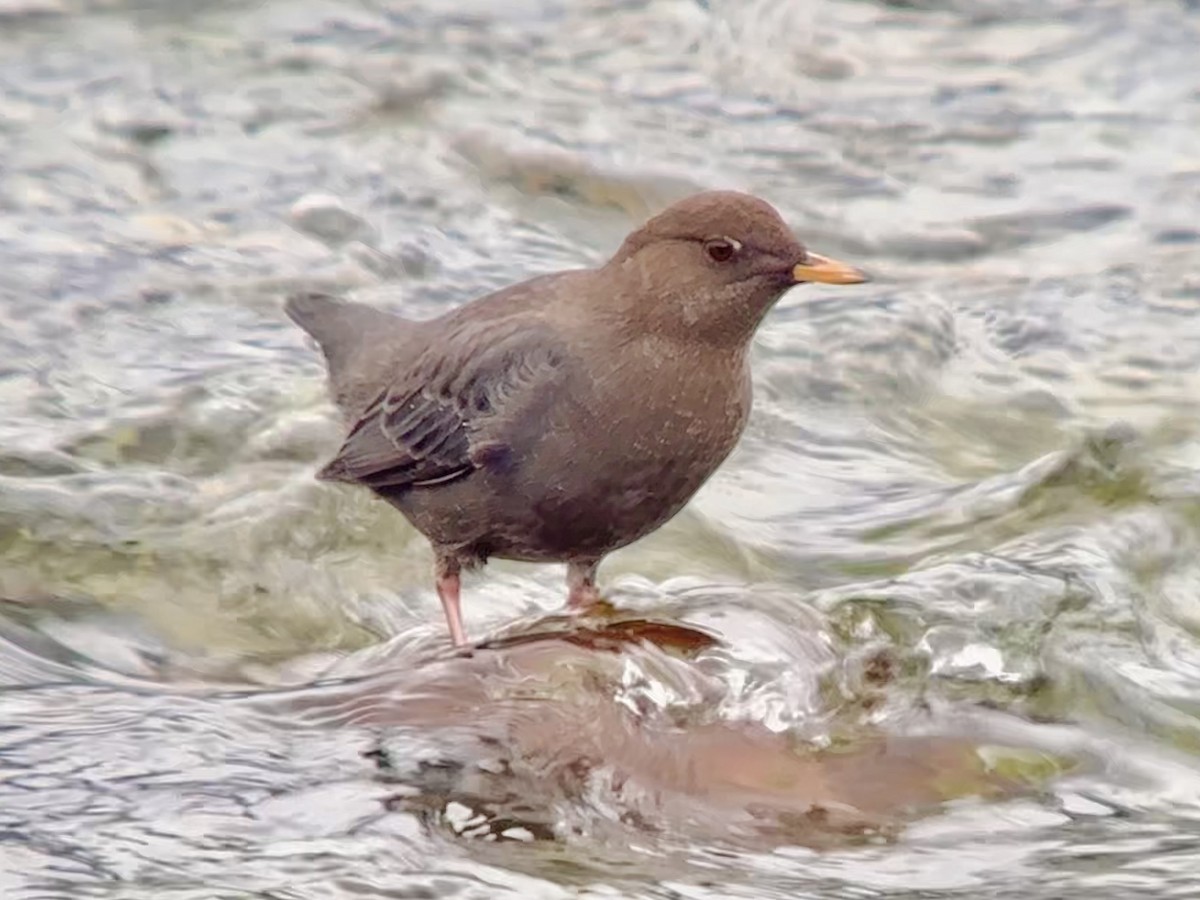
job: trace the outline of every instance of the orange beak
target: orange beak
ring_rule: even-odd
[[[869,281],[868,276],[860,270],[843,262],[809,252],[804,262],[793,267],[793,276],[798,283],[808,282],[839,285],[859,284]]]

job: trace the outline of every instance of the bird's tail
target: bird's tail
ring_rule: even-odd
[[[390,360],[380,349],[389,345],[396,346],[413,328],[414,323],[386,311],[318,292],[300,292],[288,297],[283,308],[287,315],[316,340],[326,359],[331,387],[337,404],[348,412],[364,405],[372,398],[366,398],[364,392],[373,387],[378,390],[378,379],[384,377],[383,369]]]

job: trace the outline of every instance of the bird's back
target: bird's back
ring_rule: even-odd
[[[487,322],[527,318],[531,325],[543,319],[542,308],[568,300],[579,280],[590,274],[586,269],[540,276],[476,299],[429,321],[412,321],[377,308],[317,292],[299,293],[288,298],[285,305],[286,314],[317,341],[326,359],[333,398],[345,416],[351,420],[377,398],[380,391],[417,362],[419,357],[428,353],[454,355],[453,343],[464,338],[463,323],[474,325],[466,332],[486,332]]]

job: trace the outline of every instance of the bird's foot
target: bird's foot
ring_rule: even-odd
[[[590,611],[593,607],[607,603],[593,583],[587,582],[570,585],[566,606],[573,611]]]
[[[463,648],[468,644],[462,620],[460,604],[460,577],[457,571],[448,572],[439,571],[436,583],[437,592],[441,601],[449,630],[452,642],[456,648]]]

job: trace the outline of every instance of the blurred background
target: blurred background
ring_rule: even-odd
[[[5,897],[189,898],[500,897],[1192,897],[1200,855],[1200,179],[1200,8],[1190,0],[514,0],[2,1],[0,5],[0,715],[0,887]],[[625,829],[621,805],[549,786],[528,804],[555,826],[553,839],[502,844],[469,836],[470,804],[421,769],[406,784],[418,810],[386,810],[364,752],[379,735],[308,684],[386,674],[389,690],[428,690],[420,674],[446,641],[425,542],[381,502],[311,478],[340,438],[317,351],[280,311],[288,291],[317,287],[423,318],[538,272],[597,264],[648,214],[693,191],[741,188],[771,200],[810,246],[871,270],[866,288],[794,291],[773,313],[756,344],[756,413],[739,450],[681,517],[605,563],[600,584],[619,608],[702,628],[725,643],[704,658],[702,689],[648,651],[607,676],[646,708],[703,721],[744,722],[821,747],[848,728],[887,727],[930,709],[947,720],[991,711],[1046,763],[1071,748],[1093,759],[1006,801],[950,804],[898,838],[827,851],[723,846],[675,820]],[[533,627],[562,603],[561,569],[498,563],[464,588],[469,634]],[[444,753],[416,731],[387,737],[402,758]]]

